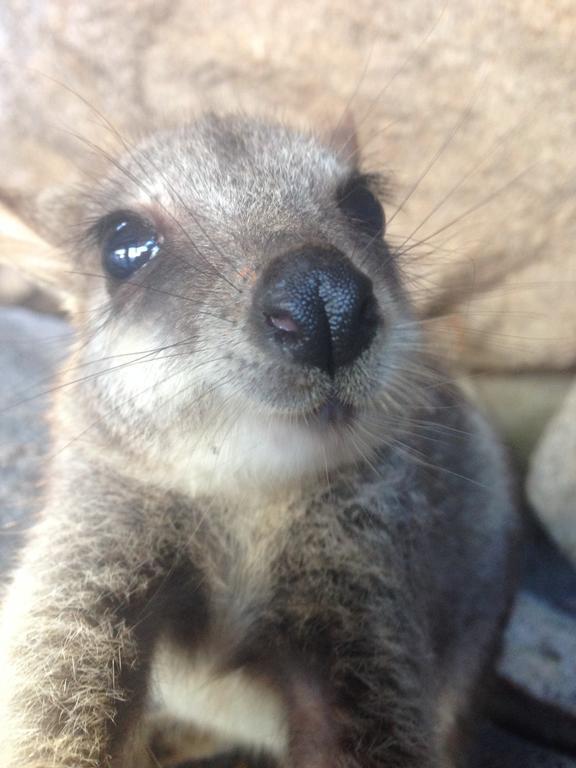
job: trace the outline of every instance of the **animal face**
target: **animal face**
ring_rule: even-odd
[[[177,484],[195,483],[211,491],[229,485],[272,485],[314,475],[371,454],[375,446],[392,438],[422,387],[418,364],[420,341],[403,295],[396,263],[383,237],[385,221],[375,178],[363,175],[339,152],[306,135],[275,125],[236,118],[208,117],[194,124],[153,137],[122,158],[113,172],[97,188],[75,198],[72,230],[77,234],[65,243],[77,278],[80,337],[76,360],[83,368],[82,394],[97,418],[152,465],[165,467],[165,477],[178,475]]]

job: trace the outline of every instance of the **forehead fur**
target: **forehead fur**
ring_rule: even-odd
[[[100,199],[109,209],[112,190],[114,199],[141,202],[156,201],[178,207],[191,205],[209,216],[232,215],[238,212],[258,214],[271,208],[292,210],[317,204],[353,170],[352,165],[339,157],[336,152],[311,135],[295,131],[285,126],[237,116],[222,117],[209,115],[197,121],[166,132],[156,134],[122,160],[119,171],[104,185]]]

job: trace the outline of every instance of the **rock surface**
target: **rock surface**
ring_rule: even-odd
[[[47,392],[54,386],[56,365],[63,357],[70,335],[69,327],[64,321],[20,308],[2,308],[0,312],[0,375],[2,383],[0,391],[0,563],[5,571],[7,562],[16,550],[40,498],[43,461],[49,450],[49,432],[46,419],[47,405]]]
[[[0,265],[0,305],[22,306],[42,312],[57,314],[59,310],[59,305],[56,297],[35,285],[31,279],[27,279],[20,271],[6,267]]]
[[[532,457],[531,468],[528,480],[528,492],[530,500],[543,524],[550,532],[559,546],[576,566],[576,383],[556,414],[548,425]]]
[[[573,384],[573,374],[560,372],[524,373],[508,373],[486,372],[462,377],[461,382],[468,394],[482,404],[492,422],[507,443],[519,467],[526,469],[536,444],[550,420],[556,413],[560,404]]]

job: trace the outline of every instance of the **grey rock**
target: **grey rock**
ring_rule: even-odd
[[[558,610],[524,590],[518,597],[512,619],[506,631],[501,667],[509,679],[529,691],[539,700],[548,701],[562,708],[573,716],[576,729],[576,621],[574,617]],[[574,744],[576,749],[576,730],[574,734]]]
[[[562,610],[524,589],[519,596],[504,638],[504,645],[499,665],[499,679],[492,698],[492,714],[499,721],[541,740],[551,743],[576,753],[576,615]]]
[[[532,457],[527,486],[529,499],[541,521],[562,550],[576,565],[576,386],[573,386],[560,408],[547,427]]]
[[[0,308],[0,565],[3,571],[16,550],[32,516],[36,511],[41,493],[42,463],[49,450],[49,431],[46,416],[48,391],[54,387],[59,363],[63,360],[71,335],[69,327],[63,320],[47,315],[37,314],[25,308]]]

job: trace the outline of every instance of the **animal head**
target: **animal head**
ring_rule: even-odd
[[[157,467],[167,482],[208,492],[223,488],[273,486],[328,472],[343,464],[369,458],[377,446],[392,439],[422,392],[419,334],[404,297],[398,266],[386,242],[380,180],[359,170],[353,152],[280,125],[242,117],[207,116],[177,129],[157,133],[134,147],[128,147],[103,178],[71,193],[42,196],[30,218],[50,245],[43,255],[28,256],[35,272],[66,295],[79,335],[68,379],[60,397],[77,402],[115,443],[124,445],[144,467]]]

